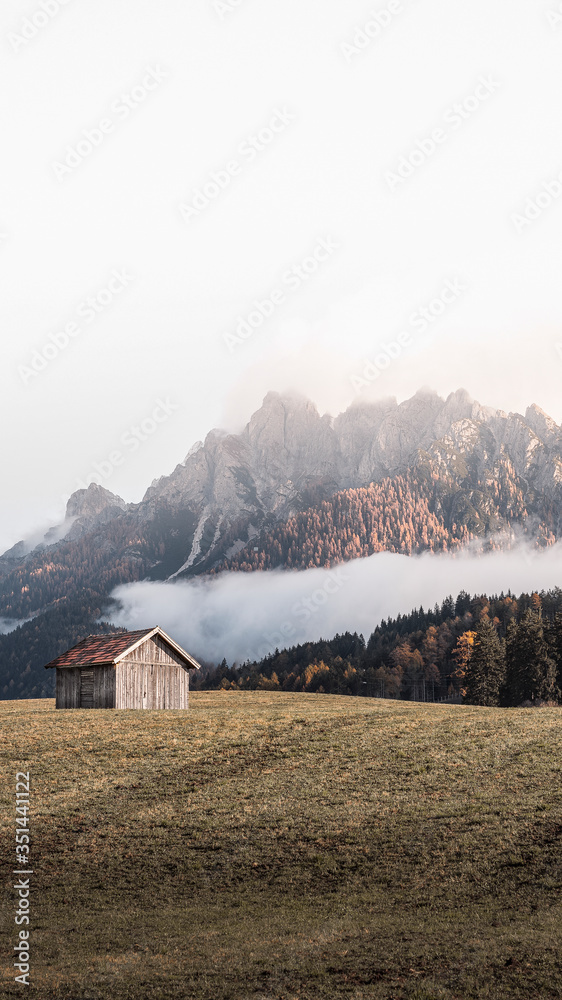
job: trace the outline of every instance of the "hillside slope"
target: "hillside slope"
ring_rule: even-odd
[[[317,566],[330,567],[338,563],[384,551],[405,554],[454,550],[477,539],[484,543],[483,548],[509,546],[515,525],[536,545],[544,546],[554,543],[558,526],[557,513],[548,505],[529,496],[515,476],[510,463],[503,461],[496,466],[493,480],[488,475],[484,484],[475,478],[457,479],[428,466],[360,489],[343,491],[319,505],[299,514],[265,532],[233,557],[218,566],[218,570],[257,571],[280,567],[305,569]]]
[[[34,615],[38,629],[57,639],[57,615],[64,615],[66,603],[83,598],[100,607],[117,585],[144,580],[175,580],[210,572],[327,565],[384,550],[407,553],[451,549],[475,539],[508,546],[514,528],[519,528],[535,545],[548,545],[559,536],[562,510],[562,430],[536,406],[529,407],[524,417],[480,406],[461,389],[444,400],[426,390],[400,404],[391,399],[371,404],[358,403],[336,418],[320,414],[308,399],[270,393],[239,435],[211,430],[204,443],[195,445],[172,474],[153,483],[140,503],[130,505],[95,483],[70,497],[65,523],[47,534],[42,544],[30,550],[22,541],[0,557],[0,617],[23,621]],[[11,637],[0,636],[0,691],[13,677],[1,674],[8,649],[11,657],[18,642],[22,673],[32,666],[26,628]],[[36,619],[48,611],[48,622]],[[83,625],[95,629],[95,618]]]

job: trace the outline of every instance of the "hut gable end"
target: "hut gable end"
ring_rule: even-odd
[[[186,667],[185,659],[178,655],[172,647],[158,635],[155,635],[150,637],[137,646],[132,650],[120,657],[119,662],[140,662],[148,664],[160,665],[165,664]]]

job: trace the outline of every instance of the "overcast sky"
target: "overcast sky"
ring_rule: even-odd
[[[322,410],[336,413],[362,394],[408,396],[426,383],[445,395],[461,385],[484,403],[520,412],[533,401],[562,422],[560,288],[562,210],[562,13],[557,0],[388,0],[370,5],[358,0],[189,0],[66,0],[4,0],[0,12],[2,135],[0,231],[3,449],[0,549],[62,514],[64,499],[117,449],[126,459],[102,484],[129,500],[139,500],[152,479],[169,471],[213,425],[239,430],[269,389],[297,388],[311,396]],[[135,430],[156,412],[156,431],[140,441]]]

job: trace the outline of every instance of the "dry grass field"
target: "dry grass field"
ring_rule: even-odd
[[[55,711],[53,701],[0,702],[1,753],[3,758],[2,833],[4,872],[13,868],[15,771],[32,771],[32,984],[28,989],[13,982],[14,894],[5,877],[2,935],[2,996],[65,1000],[192,998],[196,1000],[338,1000],[342,998],[445,1000],[562,998],[562,783],[562,710],[503,710],[428,705],[305,694],[214,692],[193,694],[190,712]]]

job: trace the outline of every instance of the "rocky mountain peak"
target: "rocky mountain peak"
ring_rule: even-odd
[[[525,421],[538,437],[546,444],[551,445],[560,441],[561,435],[561,429],[552,418],[551,418],[539,407],[535,403],[527,408],[525,415]]]
[[[268,393],[261,408],[253,414],[242,436],[247,443],[252,455],[251,464],[279,470],[280,466],[287,464],[288,476],[296,470],[289,468],[295,460],[298,464],[303,455],[314,462],[314,452],[321,456],[332,436],[330,422],[322,419],[315,405],[305,397],[295,394],[281,395],[277,393]],[[254,470],[259,474],[259,468]]]
[[[79,517],[95,518],[109,506],[116,506],[123,510],[127,506],[124,500],[98,484],[92,483],[85,489],[78,490],[72,494],[67,503],[66,514],[67,519]]]
[[[85,489],[81,489],[73,493],[67,502],[65,524],[70,526],[64,537],[70,539],[75,539],[96,527],[107,523],[128,509],[128,505],[123,499],[96,483],[92,483]]]

